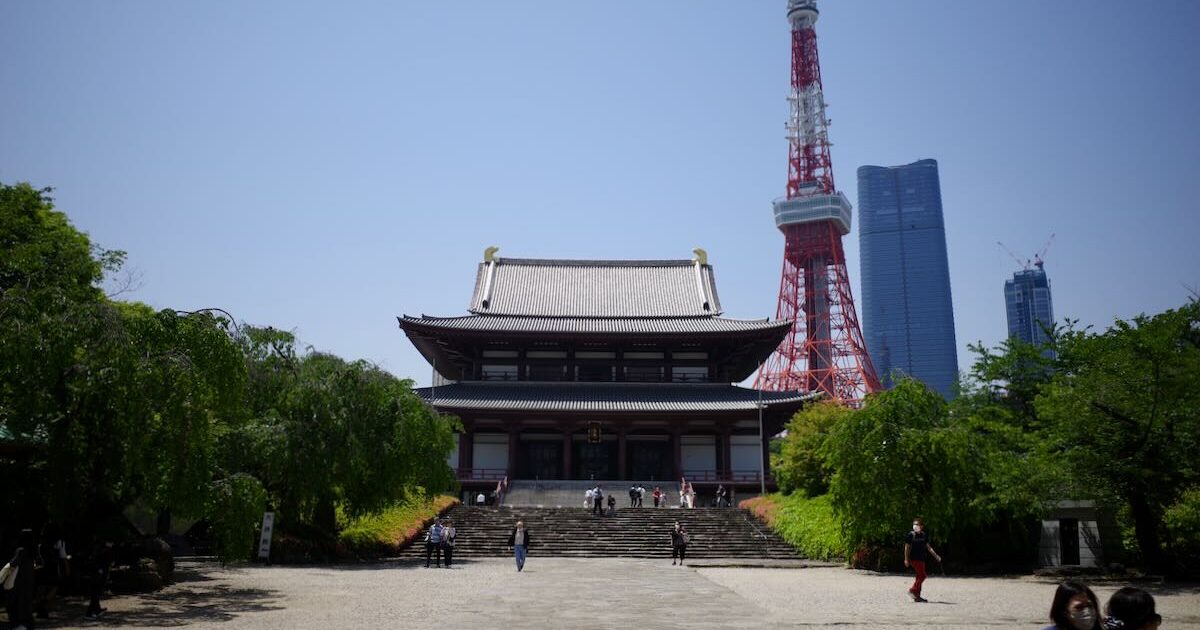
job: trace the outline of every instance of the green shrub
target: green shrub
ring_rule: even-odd
[[[854,412],[847,407],[833,402],[819,402],[796,413],[787,425],[787,436],[781,440],[779,453],[772,456],[772,469],[782,492],[786,495],[799,490],[811,498],[827,493],[831,473],[824,451],[824,444],[833,426]]]
[[[1168,543],[1172,552],[1184,573],[1194,576],[1200,574],[1200,487],[1194,487],[1184,492],[1179,501],[1168,508],[1164,515],[1164,521],[1168,535]]]
[[[379,512],[352,519],[340,532],[339,541],[346,550],[359,556],[375,557],[392,555],[412,543],[435,517],[460,502],[453,497],[441,496],[430,498],[418,493],[407,500]]]
[[[824,560],[841,559],[846,557],[849,546],[842,534],[842,529],[835,516],[830,497],[826,495],[810,498],[796,494],[790,495],[772,494],[742,501],[739,506],[750,511],[801,553],[805,557]]]

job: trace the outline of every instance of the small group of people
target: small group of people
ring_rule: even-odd
[[[645,487],[640,484],[634,484],[629,488],[630,507],[643,507],[643,502],[646,491]]]
[[[1154,598],[1150,593],[1136,587],[1124,587],[1116,591],[1105,604],[1102,617],[1098,598],[1088,586],[1074,581],[1065,581],[1057,587],[1049,615],[1052,624],[1045,630],[1155,630],[1162,622],[1162,617],[1157,613]]]
[[[599,484],[586,490],[584,504],[585,508],[591,508],[593,514],[611,516],[615,514],[616,504],[616,497],[610,493],[607,497],[607,512],[605,509],[605,504],[606,498],[603,490]]]
[[[21,529],[17,541],[17,547],[11,560],[0,571],[0,576],[10,627],[14,630],[33,630],[35,619],[48,620],[56,602],[59,586],[71,576],[71,559],[64,539],[55,525],[47,524],[43,529],[40,543],[36,538],[33,529]],[[111,541],[105,540],[94,545],[83,566],[90,597],[85,617],[89,619],[97,619],[107,610],[100,606],[100,597],[107,581],[113,554]]]
[[[437,518],[427,532],[425,539],[425,569],[430,567],[431,557],[436,558],[436,566],[441,569],[443,554],[446,568],[451,568],[456,538],[456,529],[451,519],[445,519]]]

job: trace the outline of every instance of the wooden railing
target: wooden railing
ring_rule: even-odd
[[[499,481],[504,480],[507,475],[507,469],[483,468],[457,468],[456,472],[458,480],[485,481]]]

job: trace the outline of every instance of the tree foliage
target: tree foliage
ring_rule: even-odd
[[[26,519],[6,526],[27,526],[44,516],[86,529],[136,503],[170,513],[207,517],[215,528],[221,547],[241,558],[248,534],[268,500],[283,507],[297,522],[317,521],[332,535],[335,508],[356,515],[395,503],[417,486],[440,492],[454,483],[444,457],[451,447],[454,421],[437,415],[411,392],[411,385],[365,362],[349,362],[324,353],[297,354],[293,335],[268,328],[239,327],[231,318],[206,311],[187,313],[110,300],[98,286],[106,274],[119,270],[125,253],[100,249],[54,208],[46,190],[0,184],[0,432],[7,452],[20,455],[0,458],[5,513]]]
[[[780,490],[785,493],[799,491],[811,498],[827,493],[831,470],[825,454],[825,442],[832,428],[853,413],[849,408],[829,401],[822,401],[802,409],[788,423],[786,436],[782,441],[779,453],[771,464]]]

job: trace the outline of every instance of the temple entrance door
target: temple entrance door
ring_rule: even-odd
[[[529,441],[522,440],[518,452],[517,477],[524,479],[560,479],[562,470],[562,442],[560,437],[554,441],[543,440]]]
[[[573,470],[573,477],[577,479],[590,480],[588,479],[605,480],[617,479],[617,444],[615,440],[605,440],[599,443],[590,443],[585,440],[578,440],[573,443],[574,450],[572,458]]]
[[[631,436],[627,442],[629,474],[628,479],[640,481],[661,481],[673,479],[673,467],[671,447],[665,436],[660,440],[638,440]]]

